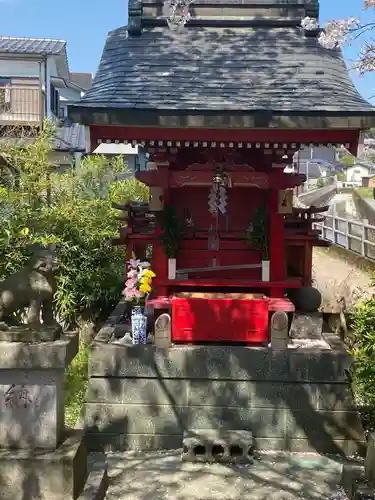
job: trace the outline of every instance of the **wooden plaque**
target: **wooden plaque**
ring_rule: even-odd
[[[150,187],[150,195],[149,210],[154,212],[158,211],[162,211],[164,206],[163,200],[163,196],[164,192],[162,188],[158,187]]]
[[[281,214],[291,214],[293,209],[293,191],[291,190],[280,190],[278,194],[278,213]]]

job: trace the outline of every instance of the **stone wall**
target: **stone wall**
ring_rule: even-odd
[[[249,430],[253,432],[256,447],[262,449],[323,452],[351,454],[356,451],[364,452],[364,434],[344,372],[350,366],[350,359],[340,345],[332,342],[332,350],[297,350],[273,351],[268,348],[251,348],[239,346],[186,346],[158,349],[153,346],[131,346],[110,344],[111,329],[107,327],[98,336],[92,346],[89,383],[86,408],[86,439],[91,450],[103,449],[107,450],[181,448],[183,431],[190,429],[204,429]]]
[[[356,207],[358,211],[362,217],[368,220],[370,225],[375,225],[375,211],[371,205],[363,198],[360,196],[356,190],[353,190],[353,197]]]
[[[303,193],[297,198],[303,205],[308,206],[314,205],[312,206],[320,207],[329,204],[330,201],[337,192],[336,184],[331,185],[327,186],[309,192]]]

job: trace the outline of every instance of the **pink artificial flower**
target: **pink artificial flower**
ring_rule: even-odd
[[[130,301],[131,301],[135,298],[135,294],[136,290],[134,289],[125,289],[123,292],[124,297],[125,295],[125,300]]]
[[[137,271],[134,269],[131,270],[127,273],[127,277],[130,279],[137,279],[138,275]]]
[[[138,282],[137,279],[130,278],[132,279],[128,279],[125,283],[125,287],[128,289],[134,289]]]

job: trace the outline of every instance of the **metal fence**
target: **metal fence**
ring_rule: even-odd
[[[367,218],[361,221],[351,220],[333,214],[325,216],[324,221],[318,223],[314,223],[314,229],[321,229],[321,238],[329,241],[336,245],[352,251],[370,260],[375,261],[375,226],[369,224]]]

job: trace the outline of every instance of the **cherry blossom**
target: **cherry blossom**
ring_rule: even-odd
[[[302,28],[306,29],[304,30],[310,31],[315,30],[319,28],[319,24],[317,19],[316,18],[306,17],[302,19],[301,24]]]
[[[164,5],[166,19],[168,24],[171,29],[176,30],[180,28],[183,28],[186,23],[190,17],[189,9],[191,4],[194,0],[165,0]]]
[[[352,34],[359,28],[360,24],[359,20],[355,18],[350,18],[348,19],[329,21],[325,24],[324,29],[320,34],[318,40],[322,46],[329,49],[333,49],[338,47],[342,47],[346,42],[348,42]]]
[[[361,43],[361,48],[358,49],[358,60],[354,63],[353,67],[362,73],[375,70],[375,43],[371,37],[371,33],[375,27],[375,22],[362,20],[359,18],[352,17],[348,19],[343,19],[333,20],[326,22],[318,37],[319,42],[324,48],[331,49],[341,48],[348,43],[352,44]],[[315,19],[306,17],[301,21],[301,26],[306,30],[314,30],[318,27]],[[375,0],[364,0],[364,10],[371,10],[375,15]]]

